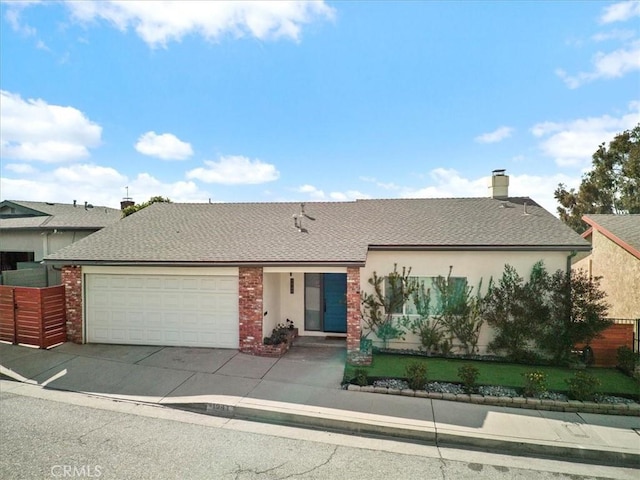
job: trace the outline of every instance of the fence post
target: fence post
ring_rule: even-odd
[[[45,299],[44,289],[38,289],[40,309],[39,315],[40,319],[39,326],[39,348],[45,348],[45,324],[46,320],[45,313],[44,297]]]
[[[13,312],[13,344],[18,344],[18,327],[17,316],[18,304],[16,303],[15,292],[15,288],[11,288],[12,314]]]

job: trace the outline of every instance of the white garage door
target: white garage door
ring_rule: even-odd
[[[102,343],[204,347],[237,348],[239,343],[238,322],[238,276],[196,276],[86,274],[86,309],[87,341],[91,343]]]

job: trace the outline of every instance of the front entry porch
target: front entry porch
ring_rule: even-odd
[[[239,281],[240,305],[240,349],[249,353],[276,329],[291,322],[301,336],[343,338],[348,351],[358,351],[360,343],[360,284],[358,267],[246,267],[240,269]]]

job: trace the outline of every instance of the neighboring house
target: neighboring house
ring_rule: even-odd
[[[0,272],[15,270],[21,266],[32,267],[42,262],[44,257],[85,237],[108,225],[115,223],[121,218],[121,210],[104,207],[96,207],[86,204],[65,204],[25,201],[5,200],[0,203]]]
[[[572,253],[590,250],[588,242],[529,198],[508,198],[508,177],[502,171],[494,172],[492,198],[406,199],[372,200],[326,203],[236,203],[192,204],[156,203],[46,258],[47,262],[63,269],[63,282],[66,286],[69,338],[76,342],[223,347],[254,351],[277,324],[291,318],[302,335],[345,336],[348,352],[358,352],[362,328],[360,291],[370,289],[368,282],[374,271],[385,276],[395,268],[411,267],[411,275],[425,278],[448,274],[451,265],[454,277],[464,277],[473,285],[501,277],[506,262],[512,265],[524,276],[528,276],[534,263],[542,259],[549,270],[569,269]],[[485,347],[490,333],[487,329],[480,344]]]
[[[596,214],[587,214],[581,218],[591,226],[582,236],[592,244],[591,254],[574,262],[573,268],[586,270],[591,277],[601,277],[601,287],[607,295],[607,301],[610,305],[608,316],[614,319],[640,319],[640,214],[618,215]]]

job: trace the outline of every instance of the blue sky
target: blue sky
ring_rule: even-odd
[[[157,194],[186,202],[305,201],[368,198],[485,196],[492,169],[504,168],[511,177],[511,195],[529,196],[555,213],[554,190],[559,182],[576,187],[599,144],[640,122],[640,2],[480,2],[361,2],[72,2],[1,2],[0,73],[1,199],[34,200],[116,206],[127,191],[138,202]]]

